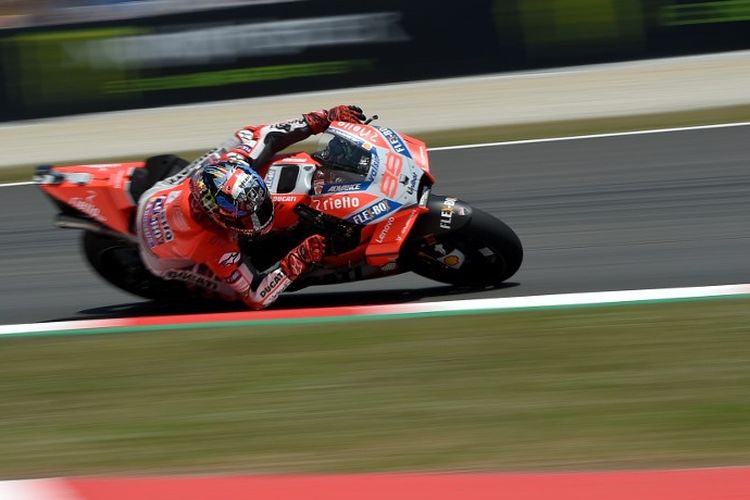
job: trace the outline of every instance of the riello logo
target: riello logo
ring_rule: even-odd
[[[361,202],[359,198],[355,196],[337,196],[333,197],[320,197],[324,199],[317,198],[313,200],[313,208],[320,211],[324,211],[344,209],[352,209],[360,207]]]

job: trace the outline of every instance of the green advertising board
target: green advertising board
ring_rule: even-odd
[[[356,4],[342,0],[307,0],[292,11],[282,3],[244,5],[222,12],[135,19],[126,22],[91,22],[72,26],[32,27],[0,31],[0,121],[266,95],[442,77],[743,48],[750,48],[750,0],[475,0],[438,7],[428,0],[382,0],[374,5]]]
[[[73,30],[62,30],[21,34],[2,39],[3,66],[7,74],[15,77],[8,82],[7,94],[10,101],[32,112],[65,103],[72,107],[82,104],[95,106],[99,103],[117,101],[123,106],[139,104],[139,92],[134,92],[112,96],[105,88],[111,81],[126,80],[139,77],[136,70],[108,65],[92,65],[86,56],[90,42],[143,33],[142,29],[131,27],[119,28],[97,28]]]

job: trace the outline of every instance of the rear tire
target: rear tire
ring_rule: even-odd
[[[109,283],[122,290],[141,297],[154,300],[174,300],[188,295],[186,289],[180,282],[164,280],[152,274],[146,267],[140,257],[139,251],[136,245],[126,240],[89,231],[84,231],[82,241],[84,253],[89,263],[98,274]]]
[[[523,250],[521,242],[513,230],[500,220],[485,212],[473,208],[470,222],[458,230],[425,238],[410,245],[402,256],[402,261],[407,268],[420,275],[433,280],[459,286],[483,287],[497,285],[508,279],[516,273],[523,261]],[[463,256],[463,262],[458,266],[449,266],[447,257],[440,257],[445,253],[454,253],[454,251]],[[454,257],[454,261],[460,258]]]

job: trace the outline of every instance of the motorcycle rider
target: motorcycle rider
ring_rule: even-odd
[[[290,145],[326,130],[332,121],[362,123],[365,117],[359,107],[342,105],[329,109],[302,114],[302,118],[265,125],[246,127],[236,132],[232,139],[187,166],[177,174],[157,183],[142,195],[139,201],[136,226],[142,260],[151,272],[165,279],[179,279],[228,300],[242,300],[249,308],[258,309],[267,307],[295,280],[313,264],[321,260],[325,251],[325,238],[319,235],[310,236],[271,267],[263,271],[255,270],[244,261],[238,242],[238,236],[252,238],[265,234],[272,228],[274,211],[271,195],[258,171],[274,154]]]

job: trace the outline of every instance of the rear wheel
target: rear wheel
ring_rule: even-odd
[[[490,286],[499,284],[514,275],[519,268],[523,259],[523,249],[519,239],[512,229],[498,219],[487,213],[477,209],[472,209],[471,221],[458,230],[447,233],[428,236],[410,245],[402,256],[402,260],[406,267],[420,275],[437,281],[460,286]]]
[[[187,290],[181,282],[164,280],[152,274],[146,267],[141,259],[136,245],[126,240],[96,233],[91,231],[84,231],[82,242],[84,253],[88,261],[95,271],[110,284],[127,292],[146,298],[156,300],[173,300],[187,295]]]

